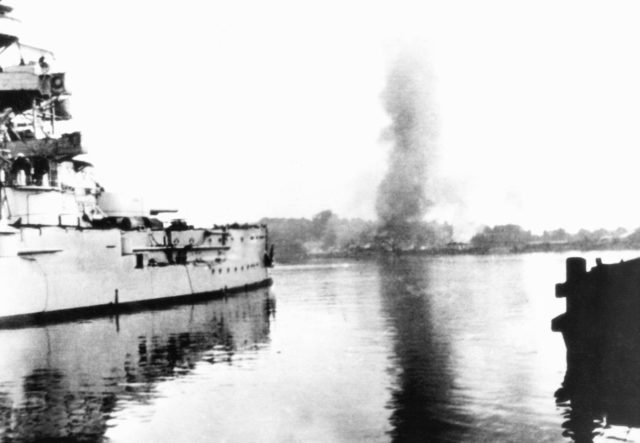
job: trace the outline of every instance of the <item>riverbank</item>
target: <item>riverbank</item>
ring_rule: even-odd
[[[558,253],[572,251],[584,252],[597,251],[623,251],[638,250],[637,245],[628,244],[624,242],[585,242],[580,242],[516,244],[512,245],[486,246],[479,247],[461,243],[455,243],[442,247],[411,249],[394,249],[379,247],[352,247],[339,250],[330,250],[326,251],[316,250],[309,252],[298,250],[293,254],[279,253],[277,243],[276,248],[277,261],[281,263],[304,263],[310,261],[333,259],[367,259],[390,255],[403,256],[446,256],[469,255],[497,255],[534,253],[538,252],[545,253]]]

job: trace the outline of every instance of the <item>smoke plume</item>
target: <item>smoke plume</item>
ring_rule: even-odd
[[[411,241],[413,233],[424,217],[432,203],[429,198],[427,187],[435,149],[435,117],[429,106],[428,77],[420,65],[414,60],[404,58],[395,63],[388,76],[386,88],[382,95],[385,108],[392,122],[383,135],[392,144],[388,164],[388,170],[378,189],[376,209],[380,224],[379,235],[396,247]]]

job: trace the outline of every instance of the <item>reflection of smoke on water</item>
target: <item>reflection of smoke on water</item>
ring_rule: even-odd
[[[393,392],[389,406],[392,410],[391,423],[393,427],[391,434],[395,441],[438,441],[443,440],[464,441],[470,427],[464,424],[471,422],[452,403],[453,379],[449,361],[450,351],[446,337],[436,331],[436,326],[428,291],[429,285],[429,275],[428,262],[407,257],[402,257],[386,261],[380,264],[381,288],[384,309],[394,333],[395,366],[399,369],[397,385]]]
[[[157,382],[190,373],[198,363],[232,363],[249,351],[256,349],[268,340],[271,319],[275,313],[275,302],[266,291],[256,291],[246,294],[202,304],[121,316],[119,320],[120,330],[107,319],[22,330],[2,331],[2,339],[24,343],[23,348],[3,353],[16,361],[2,366],[10,371],[0,375],[0,441],[26,441],[61,439],[92,441],[100,440],[107,430],[109,419],[120,401],[146,403],[154,394]],[[8,372],[21,378],[9,380]]]

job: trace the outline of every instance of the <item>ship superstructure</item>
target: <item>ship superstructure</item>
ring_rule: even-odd
[[[16,321],[55,312],[79,312],[214,294],[270,284],[268,269],[272,264],[273,250],[269,251],[266,225],[230,225],[196,228],[179,219],[166,224],[155,218],[161,210],[147,210],[136,198],[125,198],[107,192],[91,175],[92,165],[83,158],[84,150],[80,132],[59,133],[70,117],[66,105],[69,95],[65,82],[65,73],[51,68],[52,52],[23,44],[17,35],[6,33],[0,28],[0,225],[0,322]],[[0,26],[9,18],[11,7],[0,4]],[[16,53],[14,61],[5,55]]]

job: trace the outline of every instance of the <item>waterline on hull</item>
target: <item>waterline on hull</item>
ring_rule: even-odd
[[[62,323],[70,321],[137,312],[145,310],[161,309],[169,306],[190,303],[204,302],[218,298],[223,298],[229,295],[271,286],[273,282],[271,277],[258,282],[219,290],[191,294],[133,301],[121,303],[112,303],[75,308],[7,316],[0,318],[0,329],[14,329],[58,323]]]

